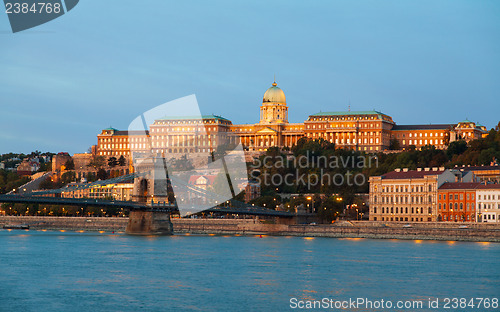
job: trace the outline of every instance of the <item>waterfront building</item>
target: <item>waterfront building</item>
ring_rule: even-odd
[[[464,172],[457,170],[446,170],[443,168],[419,168],[416,170],[411,170],[405,169],[398,169],[380,176],[372,176],[369,180],[370,207],[369,218],[372,221],[395,221],[414,222],[437,221],[439,216],[438,209],[438,202],[437,197],[439,188],[446,182],[473,182],[473,174],[469,172]]]
[[[500,223],[500,184],[486,184],[482,183],[476,190],[476,204],[477,208],[476,213],[476,219],[478,222],[495,223]]]
[[[481,184],[477,182],[473,182],[465,183],[461,182],[455,183],[451,183],[447,182],[438,188],[438,210],[437,212],[438,216],[437,221],[462,222],[474,222],[476,219],[476,190]]]
[[[241,142],[245,150],[261,152],[271,147],[289,148],[295,145],[300,138],[323,139],[335,144],[340,148],[371,152],[393,149],[397,150],[418,149],[430,144],[442,150],[451,142],[460,139],[467,141],[487,136],[486,127],[467,120],[454,124],[420,125],[397,125],[390,116],[379,111],[344,111],[322,112],[310,115],[303,123],[289,123],[288,118],[288,106],[285,94],[274,81],[264,94],[260,108],[260,118],[258,123],[234,124],[228,119],[215,115],[208,115],[198,118],[177,116],[173,117],[165,116],[155,120],[148,131],[122,131],[112,128],[104,129],[98,136],[97,153],[102,156],[111,157],[124,156],[129,157],[132,152],[179,153],[208,153],[220,144],[231,144]]]
[[[95,185],[89,188],[85,188],[66,191],[61,193],[61,197],[70,198],[80,198],[103,199],[110,199],[120,201],[132,201],[133,183],[110,183],[112,184],[100,185]],[[76,186],[80,185],[84,186],[84,184],[74,183],[69,183],[68,187]]]

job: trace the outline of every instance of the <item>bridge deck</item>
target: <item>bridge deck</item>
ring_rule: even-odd
[[[8,194],[6,195],[0,195],[0,203],[13,203],[36,204],[61,205],[76,206],[83,207],[88,206],[111,207],[116,207],[134,210],[142,210],[178,213],[178,207],[171,205],[153,206],[131,201],[114,201],[95,199],[56,197],[36,196],[14,195]],[[247,207],[213,207],[204,211],[207,212],[223,213],[249,215],[271,216],[280,217],[293,217],[294,214],[287,212],[274,210],[258,207],[249,206]]]

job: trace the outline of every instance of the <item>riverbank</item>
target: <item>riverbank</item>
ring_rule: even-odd
[[[262,235],[320,237],[347,238],[399,239],[422,240],[467,241],[500,242],[500,224],[489,224],[428,222],[420,223],[394,222],[389,223],[365,221],[343,221],[325,225],[292,225],[263,223],[258,220],[250,219],[172,219],[174,234],[235,235]],[[42,217],[0,216],[0,229],[4,225],[11,225],[28,224],[32,230],[51,230],[124,232],[129,218],[109,218],[95,217],[91,218],[71,217]]]

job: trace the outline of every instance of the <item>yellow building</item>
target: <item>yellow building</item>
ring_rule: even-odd
[[[133,183],[111,183],[113,184],[100,185],[96,185],[90,188],[86,188],[71,190],[64,192],[62,192],[61,196],[71,198],[80,198],[103,199],[111,199],[119,201],[128,201],[132,200],[133,187]],[[67,185],[70,187],[80,185],[75,183]]]
[[[200,117],[163,117],[156,120],[150,127],[150,132],[130,131],[122,131],[112,128],[104,129],[98,136],[97,154],[103,156],[130,156],[131,150],[135,152],[152,152],[169,154],[184,153],[210,153],[219,144],[236,144],[241,142],[246,151],[264,151],[271,147],[293,147],[300,138],[324,139],[334,144],[340,148],[372,152],[394,149],[404,150],[412,148],[420,148],[427,145],[431,145],[443,150],[449,143],[458,139],[471,140],[483,137],[488,134],[485,127],[467,120],[454,124],[420,125],[396,125],[391,116],[378,111],[350,111],[322,112],[310,115],[304,123],[288,123],[288,108],[285,94],[274,81],[272,85],[264,94],[260,110],[260,121],[256,123],[234,125],[229,119],[215,115],[208,115]]]
[[[300,123],[288,123],[288,109],[284,92],[278,87],[275,81],[270,88],[264,94],[260,109],[260,123],[252,124],[231,125],[229,129],[231,133],[239,138],[245,149],[255,151],[264,151],[273,146],[282,147],[290,147],[296,144],[298,140],[304,136],[304,124]]]

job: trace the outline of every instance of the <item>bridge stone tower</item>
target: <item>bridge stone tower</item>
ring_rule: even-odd
[[[163,157],[151,157],[139,158],[134,165],[136,176],[134,179],[133,195],[132,196],[134,200],[140,202],[148,204],[153,203],[159,203],[168,202],[167,179],[165,163]]]
[[[149,205],[168,202],[166,169],[163,157],[148,156],[143,158],[138,159],[134,162],[134,166],[136,175],[134,179],[133,200]],[[170,219],[170,212],[152,207],[150,209],[140,210],[130,210],[129,221],[126,228],[126,233],[134,235],[173,235],[173,226]]]

